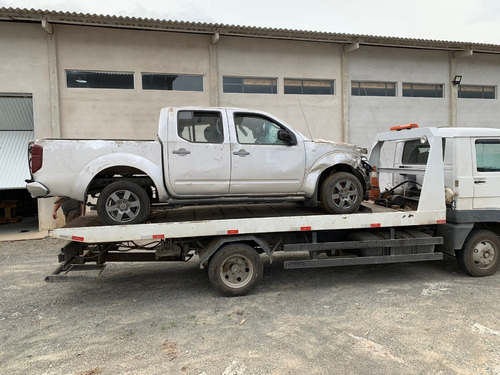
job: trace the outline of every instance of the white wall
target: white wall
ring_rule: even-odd
[[[35,137],[41,137],[47,134],[51,135],[51,118],[47,50],[47,35],[40,25],[0,22],[0,93],[5,94],[20,93],[33,95],[33,104]]]
[[[341,47],[329,44],[278,40],[271,40],[248,38],[222,37],[217,44],[219,80],[219,102],[221,106],[230,106],[250,108],[263,110],[278,116],[308,137],[336,140],[342,140],[341,106]],[[278,79],[278,94],[257,94],[223,93],[222,76],[265,77]],[[284,78],[335,79],[335,95],[284,95]]]
[[[199,35],[83,27],[57,26],[57,40],[62,136],[68,138],[109,138],[132,139],[154,139],[157,133],[158,117],[161,108],[169,106],[190,105],[209,105],[209,81],[207,77],[209,69],[208,49],[210,37]],[[135,73],[134,90],[118,89],[67,88],[65,70],[85,70],[131,72]],[[204,74],[205,92],[193,92],[154,90],[142,90],[141,72]]]
[[[480,99],[458,98],[457,113],[457,125],[463,127],[491,127],[500,128],[499,113],[500,115],[500,104],[498,88],[500,87],[500,56],[496,55],[476,54],[472,56],[457,59],[456,73],[462,75],[462,84],[467,85],[480,85],[497,86],[496,99]]]
[[[449,93],[449,56],[448,52],[405,49],[363,47],[348,54],[349,62],[349,86],[352,80],[359,81],[384,81],[397,83],[397,97],[349,96],[349,128],[350,134],[349,141],[362,146],[370,147],[376,133],[388,130],[391,126],[417,122],[421,126],[439,126],[448,125],[450,104]],[[444,98],[419,98],[402,96],[402,82],[444,84]]]

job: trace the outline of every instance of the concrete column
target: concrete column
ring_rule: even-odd
[[[60,115],[59,103],[58,82],[57,50],[56,45],[56,37],[53,29],[56,29],[45,21],[42,25],[47,32],[47,50],[48,60],[50,93],[51,115],[52,137],[59,138],[61,137]],[[46,26],[50,25],[50,27]]]
[[[349,142],[349,86],[349,72],[348,74],[349,66],[349,59],[348,54],[343,48],[341,58],[341,82],[342,108],[342,120],[343,138],[343,142]]]
[[[343,140],[345,142],[349,142],[349,100],[350,96],[349,83],[349,58],[348,53],[358,50],[360,46],[358,42],[355,42],[348,45],[344,45],[342,50],[341,61],[341,77],[342,111]]]
[[[210,105],[215,107],[219,106],[219,91],[218,68],[217,44],[219,40],[219,34],[215,33],[211,38],[211,42],[209,48],[209,74],[208,81],[210,93]]]
[[[457,105],[458,89],[458,85],[452,83],[453,80],[456,74],[456,59],[453,52],[449,52],[449,77],[448,84],[450,88],[449,93],[450,98],[449,99],[449,126],[457,126]]]

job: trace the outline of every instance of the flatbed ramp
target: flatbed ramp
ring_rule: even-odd
[[[319,208],[308,208],[293,204],[266,205],[262,204],[206,206],[177,208],[153,212],[149,223],[143,224],[112,226],[104,226],[97,216],[93,215],[76,220],[68,226],[50,231],[52,237],[87,243],[97,243],[167,239],[189,237],[254,234],[267,233],[337,230],[348,229],[361,229],[408,226],[434,225],[446,222],[446,213],[442,210],[422,212],[388,208],[367,202],[363,204],[362,209],[356,213],[347,215],[334,215],[326,214]]]

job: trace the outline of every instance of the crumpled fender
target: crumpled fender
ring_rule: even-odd
[[[126,166],[135,168],[141,170],[152,179],[158,191],[159,201],[165,201],[169,197],[163,182],[163,172],[161,163],[157,164],[147,158],[139,156],[135,154],[123,153],[113,153],[101,156],[91,161],[83,167],[76,180],[73,185],[73,196],[85,198],[86,191],[90,183],[95,176],[102,171],[109,168],[119,166]]]
[[[361,156],[346,152],[338,151],[334,151],[321,157],[314,163],[309,172],[304,183],[304,189],[307,197],[312,197],[315,191],[317,184],[317,182],[322,172],[331,167],[337,165],[347,165],[357,170],[361,164]]]

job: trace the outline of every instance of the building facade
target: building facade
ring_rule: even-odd
[[[498,127],[496,116],[500,111],[497,88],[500,83],[500,46],[493,45],[352,35],[218,25],[2,8],[0,14],[0,137],[8,142],[7,132],[31,131],[34,137],[145,139],[155,139],[159,112],[162,107],[188,105],[241,107],[267,111],[281,118],[308,137],[350,142],[369,148],[376,133],[398,124],[417,123],[421,126],[449,126]],[[39,201],[40,228],[53,228],[51,199]],[[9,101],[22,106],[22,116]]]

